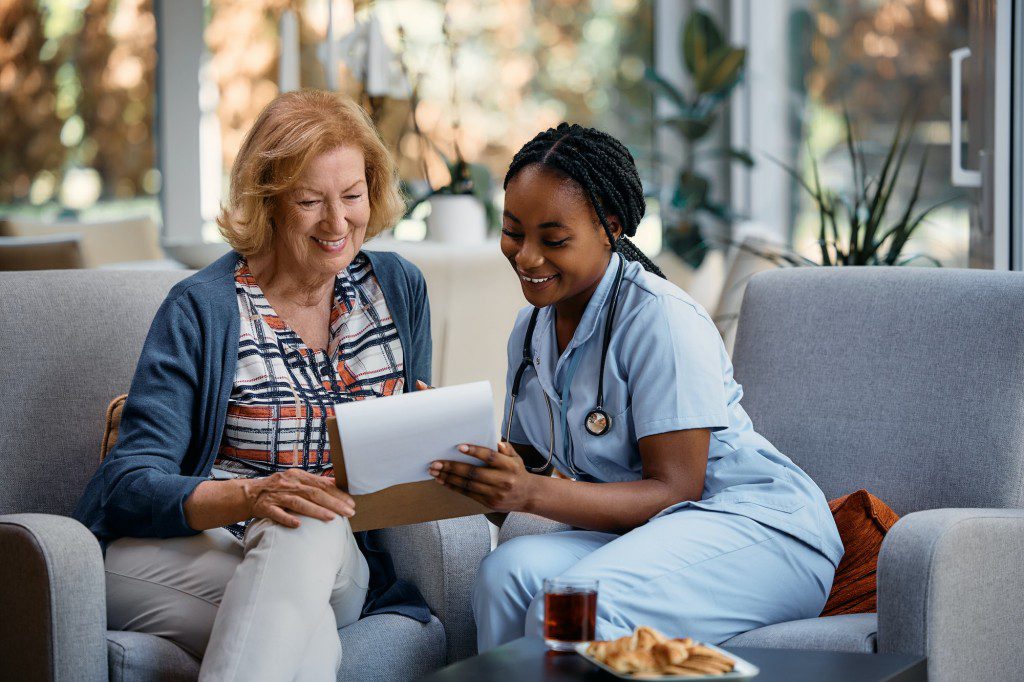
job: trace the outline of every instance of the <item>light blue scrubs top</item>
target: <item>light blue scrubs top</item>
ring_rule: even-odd
[[[541,309],[533,338],[534,365],[524,375],[510,432],[510,442],[530,444],[546,457],[552,433],[545,397],[550,400],[554,426],[554,466],[577,480],[596,482],[622,482],[642,479],[642,468],[638,440],[649,435],[705,427],[712,431],[702,500],[681,502],[660,512],[657,517],[691,507],[741,515],[793,536],[816,549],[838,566],[844,550],[825,497],[812,479],[756,431],[740,403],[743,390],[733,377],[733,368],[719,333],[706,311],[681,289],[632,262],[626,262],[605,368],[604,409],[613,418],[611,429],[603,436],[592,436],[584,427],[585,416],[596,406],[598,376],[605,321],[620,256],[615,253],[566,350],[558,355],[553,306]],[[522,359],[523,342],[533,307],[527,307],[519,312],[508,346],[507,394]],[[563,433],[560,395],[565,379],[578,362],[571,378],[566,414],[568,440]],[[507,396],[502,434],[507,431],[509,400]]]

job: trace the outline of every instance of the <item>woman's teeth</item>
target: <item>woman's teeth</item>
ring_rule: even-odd
[[[333,248],[340,246],[346,241],[344,237],[335,241],[328,241],[324,240],[314,237],[312,237],[316,242],[322,245]]]
[[[543,278],[531,278],[520,274],[520,278],[524,281],[535,284],[543,283],[549,281],[557,275],[553,275]]]

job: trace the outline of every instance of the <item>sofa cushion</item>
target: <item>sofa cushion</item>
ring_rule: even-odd
[[[416,679],[445,664],[445,635],[440,621],[435,618],[425,624],[398,615],[387,614],[368,617],[339,630],[342,646],[342,664],[337,680],[381,681]],[[199,661],[168,640],[153,635],[133,632],[107,631],[109,677],[111,682],[195,682],[199,672]]]
[[[821,615],[826,616],[857,613],[870,613],[876,611],[876,571],[879,552],[886,534],[900,517],[883,502],[863,489],[829,502],[845,550],[844,555],[837,569],[829,597]]]
[[[521,536],[536,535],[565,531],[573,529],[569,525],[524,512],[512,512],[507,515],[500,527],[497,540],[498,545]]]
[[[342,664],[338,674],[339,682],[349,680],[367,682],[417,679],[445,664],[446,641],[443,626],[435,616],[426,624],[394,614],[384,614],[364,618],[338,631],[342,642]]]
[[[193,682],[197,679],[199,671],[199,661],[169,640],[150,634],[107,630],[107,647],[109,676],[110,682],[146,682],[150,681],[171,682]]]
[[[857,652],[873,653],[877,651],[876,637],[877,631],[877,615],[865,613],[806,619],[766,626],[736,636],[726,641],[722,646]]]

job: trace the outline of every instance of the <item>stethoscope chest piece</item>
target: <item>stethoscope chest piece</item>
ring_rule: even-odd
[[[599,408],[595,408],[586,415],[585,426],[587,432],[594,436],[603,436],[610,430],[612,421],[610,416],[603,410]]]

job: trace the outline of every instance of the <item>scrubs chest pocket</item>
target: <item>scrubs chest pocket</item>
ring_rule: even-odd
[[[607,405],[606,410],[611,418],[611,428],[602,436],[594,436],[586,430],[581,419],[572,429],[574,438],[578,446],[576,450],[577,468],[590,469],[594,476],[605,482],[619,482],[636,480],[640,477],[641,464],[631,417],[628,405],[615,412],[611,411],[616,405]]]

